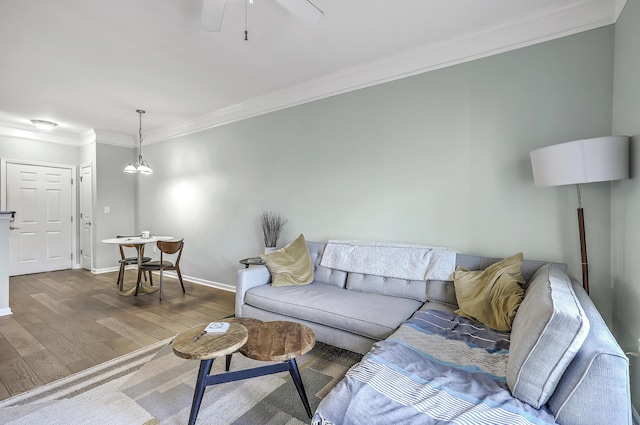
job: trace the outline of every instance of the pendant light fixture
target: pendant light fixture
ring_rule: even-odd
[[[122,172],[128,173],[143,174],[153,174],[153,171],[147,161],[143,159],[142,154],[142,143],[143,139],[142,126],[142,115],[146,112],[143,110],[135,110],[139,115],[139,152],[138,159],[136,163],[129,163]]]

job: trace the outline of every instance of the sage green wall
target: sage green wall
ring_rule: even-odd
[[[640,160],[640,154],[637,143],[640,138],[640,45],[638,41],[640,37],[640,0],[628,0],[615,26],[615,64],[613,126],[615,134],[631,135],[631,179],[613,183],[612,195],[612,267],[613,323],[614,334],[625,351],[638,351],[638,339],[640,335],[640,242],[640,183],[637,177]],[[632,357],[630,370],[631,378],[632,400],[636,409],[640,409],[640,366],[637,359]]]
[[[127,234],[133,234],[134,228],[134,212],[135,204],[134,193],[136,176],[121,172],[132,159],[132,149],[103,143],[96,143],[96,161],[93,173],[96,190],[94,194],[93,229],[93,265],[98,269],[118,267],[119,252],[116,245],[101,244],[101,240]],[[110,210],[109,214],[104,212],[106,205]]]
[[[263,248],[257,216],[264,210],[280,211],[288,219],[281,245],[303,232],[308,240],[355,239],[450,246],[465,253],[504,256],[523,250],[527,258],[568,262],[572,275],[580,277],[575,187],[535,188],[528,153],[535,148],[575,139],[611,135],[614,28],[610,26],[518,50],[321,100],[145,147],[145,155],[156,172],[151,178],[141,179],[136,221],[143,227],[151,226],[153,231],[186,238],[182,271],[187,275],[234,285],[238,259],[259,254]],[[606,319],[610,321],[610,185],[596,184],[583,188],[591,262],[592,295]]]

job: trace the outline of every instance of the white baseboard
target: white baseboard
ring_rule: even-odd
[[[182,275],[184,281],[186,281],[202,285],[207,286],[226,291],[231,292],[236,292],[236,287],[231,285],[219,282],[205,280],[189,276]],[[170,271],[165,272],[165,274],[170,277],[177,278],[177,273]],[[159,272],[154,272],[154,275],[159,275]]]
[[[235,286],[219,282],[211,281],[189,276],[183,274],[183,280],[189,282],[211,287],[222,290],[230,292],[235,292],[236,290]],[[112,268],[92,269],[91,272],[95,274],[100,274],[118,271],[120,267],[110,267]],[[177,278],[177,273],[170,271],[165,272],[165,274],[170,277]],[[136,268],[135,264],[127,267],[127,269],[134,269]],[[154,272],[154,275],[159,275],[159,272]]]
[[[112,272],[115,272],[119,270],[119,267],[117,266],[113,267],[105,268],[98,269],[92,268],[91,272],[94,274],[100,274]]]
[[[1,309],[0,310],[0,316],[7,316],[12,314],[11,308],[9,307]]]

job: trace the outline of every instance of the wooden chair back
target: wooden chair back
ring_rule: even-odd
[[[182,252],[184,244],[183,239],[182,239],[178,241],[157,241],[157,248],[161,251],[161,255],[164,254],[168,254],[172,255],[178,253],[173,266],[178,266]]]
[[[128,257],[125,254],[124,248],[134,248],[136,247],[132,244],[123,243],[118,245],[120,250],[121,258],[123,260]],[[140,235],[131,236],[121,235],[117,235],[116,238],[122,238],[137,237]],[[141,250],[142,250],[141,254],[144,255],[144,246],[142,246]]]

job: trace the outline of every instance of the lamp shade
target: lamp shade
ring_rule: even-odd
[[[554,145],[531,151],[530,156],[533,170],[534,182],[536,186],[554,186],[609,181],[629,178],[629,136],[608,136],[604,137],[578,140]]]

